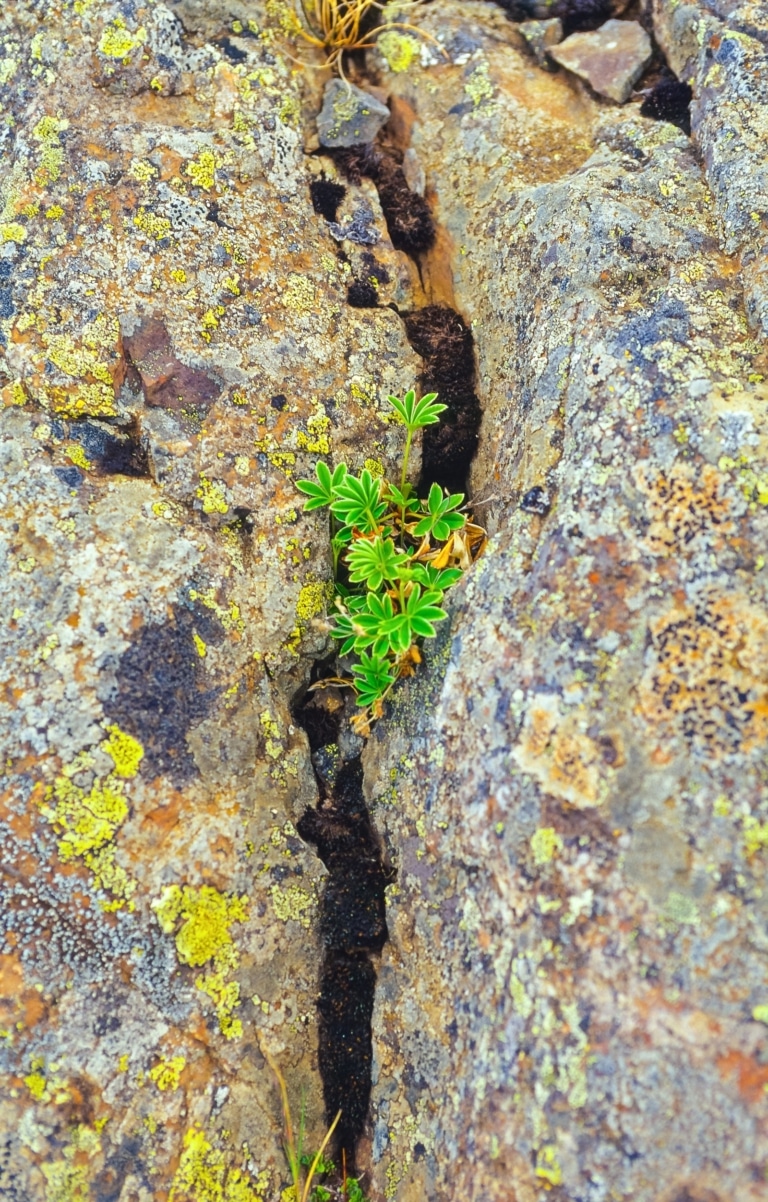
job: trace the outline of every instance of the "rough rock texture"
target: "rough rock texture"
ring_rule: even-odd
[[[597,30],[575,33],[550,51],[550,56],[554,61],[588,82],[596,93],[622,104],[630,97],[633,87],[652,57],[652,48],[649,36],[638,22],[609,20]]]
[[[531,20],[520,23],[518,27],[521,33],[539,65],[543,66],[547,61],[548,51],[562,41],[563,33],[562,21],[558,18],[542,20]]]
[[[703,156],[708,182],[717,200],[719,227],[727,253],[739,252],[749,321],[768,337],[768,162],[765,151],[768,134],[768,12],[764,4],[674,3],[670,0],[654,0],[654,20],[657,37],[676,75],[693,86],[692,123],[694,136]]]
[[[349,147],[373,141],[390,116],[388,108],[369,93],[340,79],[331,79],[325,86],[322,108],[317,119],[318,138],[322,146],[330,148]]]
[[[448,48],[453,63],[384,77],[394,110],[411,112],[411,144],[424,168],[444,246],[455,246],[450,275],[436,257],[423,271],[428,295],[452,298],[474,330],[484,422],[471,484],[494,539],[455,601],[450,627],[430,656],[427,676],[401,690],[390,721],[380,724],[365,753],[367,789],[400,870],[377,999],[372,1169],[380,1193],[395,1198],[712,1202],[765,1198],[768,1159],[767,896],[764,891],[768,821],[764,750],[768,693],[765,549],[768,530],[768,347],[749,330],[742,289],[760,285],[719,233],[756,162],[757,148],[724,158],[718,189],[711,190],[690,141],[673,127],[600,105],[504,46],[501,28],[476,7],[444,4],[423,22]],[[720,93],[739,86],[742,59],[720,65]],[[543,515],[518,506],[536,488],[551,499]],[[756,81],[748,100],[759,129],[766,116]],[[698,127],[716,117],[697,96]]]
[[[269,39],[206,6],[216,43],[185,32],[168,7],[79,1],[4,5],[0,17],[3,170],[0,185],[0,340],[3,616],[0,719],[5,774],[0,795],[0,1019],[2,1046],[0,1196],[20,1200],[273,1199],[287,1182],[277,1092],[256,1041],[260,1034],[284,1068],[295,1110],[304,1091],[311,1137],[317,1143],[324,1124],[316,1066],[317,894],[323,869],[290,825],[316,795],[304,737],[293,725],[288,702],[327,640],[321,625],[330,563],[324,522],[298,518],[294,476],[308,474],[319,454],[392,464],[399,437],[379,413],[383,395],[416,382],[419,367],[396,312],[350,310],[345,300],[353,269],[336,248],[359,249],[314,212],[299,130],[300,78]],[[346,188],[340,215],[366,213],[367,252],[390,293],[409,307],[409,268],[388,242],[375,190]]]

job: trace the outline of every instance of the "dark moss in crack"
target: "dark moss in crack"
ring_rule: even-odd
[[[336,222],[338,208],[345,195],[346,190],[342,184],[327,180],[324,176],[312,180],[310,184],[310,194],[315,213],[322,217],[329,222]]]
[[[482,411],[475,390],[475,369],[474,342],[471,331],[457,311],[445,306],[429,305],[405,317],[406,334],[411,345],[425,362],[419,383],[423,392],[434,391],[448,407],[438,425],[427,427],[424,432],[420,489],[425,489],[435,482],[452,492],[465,491],[471,462],[477,449]]]
[[[435,223],[427,201],[421,196],[410,189],[401,166],[393,154],[369,144],[334,151],[334,158],[339,168],[352,183],[359,184],[363,177],[370,178],[376,187],[391,241],[394,247],[416,259],[434,245],[436,234]]]
[[[371,1020],[377,976],[373,960],[388,938],[385,910],[385,887],[394,878],[383,862],[381,846],[364,801],[362,764],[357,754],[343,762],[338,743],[345,708],[332,693],[308,692],[292,712],[307,734],[320,793],[318,808],[308,808],[297,824],[298,834],[314,847],[329,872],[321,902],[320,934],[324,950],[318,1001],[318,1061],[328,1122],[341,1110],[341,1118],[333,1136],[336,1161],[345,1163],[348,1172],[354,1172],[357,1146],[367,1122],[371,1089],[372,1053]],[[328,665],[317,665],[313,674],[318,680],[328,669]]]
[[[674,124],[690,137],[691,129],[690,103],[692,98],[692,89],[689,85],[672,77],[666,77],[659,80],[644,99],[640,111],[642,116],[657,120],[661,120]]]

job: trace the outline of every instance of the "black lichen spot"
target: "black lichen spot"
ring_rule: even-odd
[[[69,431],[70,437],[82,446],[86,454],[98,470],[107,475],[122,475],[132,477],[149,477],[148,443],[141,432],[139,423],[136,418],[125,430],[116,430],[112,427],[93,421],[73,423]]]
[[[526,512],[541,516],[545,516],[549,511],[551,507],[551,497],[548,490],[542,486],[536,485],[527,491],[524,495],[520,503],[520,509]]]
[[[686,83],[670,77],[660,80],[646,97],[641,106],[640,112],[642,116],[671,123],[690,136],[691,130],[690,105],[692,97],[692,88]]]
[[[287,397],[283,394],[277,394],[271,398],[270,403],[272,407],[281,412],[287,405]]]
[[[311,180],[310,193],[314,211],[328,222],[336,222],[338,209],[346,193],[345,186],[322,177]]]
[[[193,640],[196,633],[207,644],[219,644],[224,636],[221,625],[209,609],[189,603],[176,606],[165,623],[147,623],[137,633],[119,661],[116,674],[117,686],[116,693],[105,701],[109,719],[143,743],[145,754],[142,769],[147,775],[168,774],[182,780],[188,779],[198,771],[186,743],[186,734],[208,715],[220,690],[206,687],[202,663]]]
[[[424,369],[420,379],[421,392],[434,391],[449,408],[442,414],[440,424],[427,427],[424,432],[422,466],[420,485],[423,489],[435,482],[452,491],[465,491],[470,464],[477,448],[482,412],[475,391],[474,345],[471,331],[458,313],[446,306],[430,305],[409,315],[405,320],[406,333],[411,346],[424,360]]]
[[[375,308],[378,304],[378,292],[375,286],[370,282],[366,280],[355,280],[349,286],[347,292],[347,301],[350,306],[357,308]]]
[[[238,46],[228,37],[224,37],[219,40],[218,44],[225,55],[231,61],[236,63],[245,61],[248,53]]]
[[[67,488],[74,489],[78,488],[83,481],[84,477],[83,473],[78,468],[74,467],[56,467],[53,469],[56,476]]]

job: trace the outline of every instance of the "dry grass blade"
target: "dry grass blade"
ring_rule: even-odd
[[[293,31],[306,42],[325,51],[325,61],[319,66],[337,71],[344,78],[342,57],[345,53],[370,48],[375,45],[376,36],[382,31],[393,29],[409,30],[437,44],[434,38],[425,31],[404,22],[388,21],[384,24],[372,23],[371,18],[376,11],[383,12],[388,5],[377,0],[295,0],[297,24]],[[395,0],[388,8],[394,11],[419,5],[423,0]],[[302,66],[318,66],[301,62]]]

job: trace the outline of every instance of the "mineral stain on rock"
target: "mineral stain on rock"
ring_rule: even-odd
[[[123,347],[128,361],[138,372],[147,405],[173,409],[195,409],[207,411],[218,397],[221,390],[220,385],[205,372],[181,362],[173,349],[169,332],[159,318],[151,317],[144,320],[132,334],[123,336]]]

